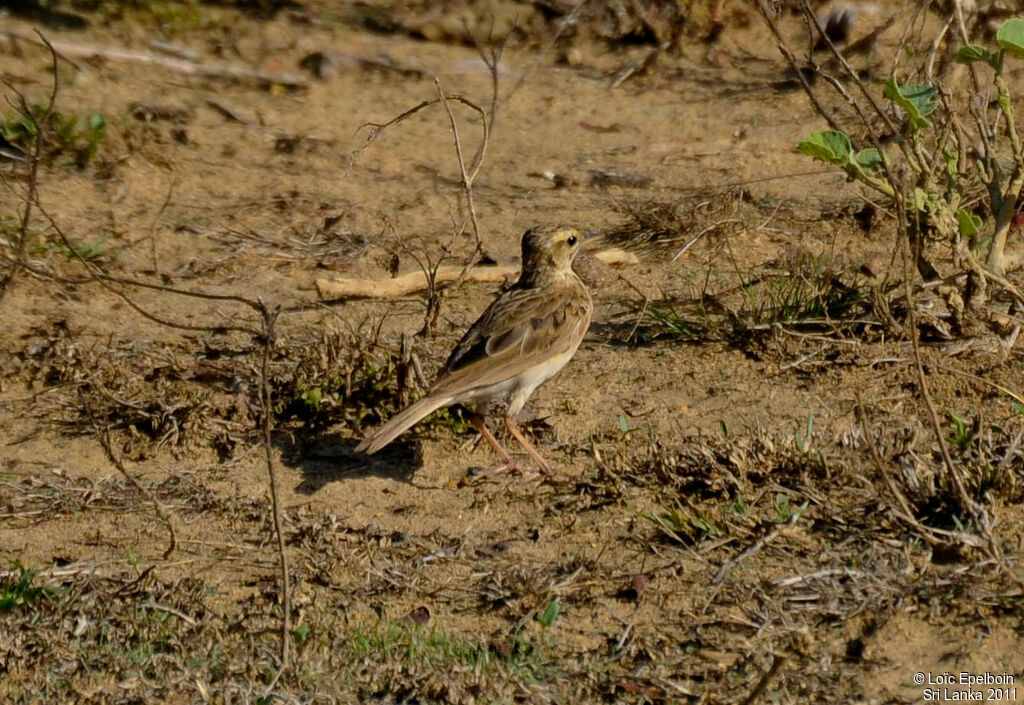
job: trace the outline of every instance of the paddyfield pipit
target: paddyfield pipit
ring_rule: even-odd
[[[591,320],[592,300],[585,286],[571,267],[583,237],[577,228],[563,226],[542,226],[529,229],[522,238],[522,269],[518,281],[495,300],[468,330],[454,349],[426,395],[396,415],[372,433],[356,448],[357,452],[375,453],[420,420],[439,408],[459,402],[470,410],[470,421],[505,463],[498,470],[521,470],[486,427],[485,416],[501,414],[505,426],[546,475],[551,473],[551,467],[516,427],[515,419],[534,390],[564,367],[579,347]]]

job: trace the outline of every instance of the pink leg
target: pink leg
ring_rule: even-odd
[[[479,480],[506,472],[518,472],[526,479],[531,479],[537,475],[534,471],[525,469],[515,462],[504,448],[500,445],[495,437],[486,426],[484,416],[472,413],[469,417],[470,422],[494,450],[503,461],[503,465],[486,471],[476,476]],[[534,457],[539,458],[535,450]],[[514,435],[518,435],[517,431]]]
[[[513,462],[510,456],[498,442],[494,436],[487,428],[485,422],[485,418],[479,414],[471,414],[468,418],[474,427],[495,451],[506,465],[511,468]]]
[[[533,446],[522,434],[515,426],[514,422],[509,416],[505,416],[503,420],[506,427],[510,434],[514,437],[533,459],[537,464],[542,473],[549,476],[553,474],[551,466],[544,460]]]

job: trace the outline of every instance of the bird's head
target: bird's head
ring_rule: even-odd
[[[522,237],[522,252],[523,276],[565,275],[572,271],[571,265],[580,248],[583,235],[577,228],[563,225],[537,226],[527,231]]]

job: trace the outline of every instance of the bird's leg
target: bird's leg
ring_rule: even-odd
[[[503,420],[505,425],[510,434],[514,437],[533,459],[537,464],[542,473],[549,476],[553,474],[551,466],[545,461],[534,447],[516,427],[510,415],[504,415]]]
[[[478,479],[490,478],[496,475],[506,472],[519,472],[526,480],[536,476],[535,472],[524,468],[514,461],[506,450],[500,445],[495,437],[486,426],[485,417],[476,413],[471,413],[469,417],[470,422],[501,458],[503,465],[486,471],[477,475]],[[540,458],[534,450],[534,458]],[[546,468],[546,463],[541,466]]]
[[[478,432],[488,443],[500,457],[507,467],[512,467],[514,464],[510,456],[498,442],[494,436],[486,426],[485,419],[483,415],[475,413],[470,413],[469,418],[470,422]]]

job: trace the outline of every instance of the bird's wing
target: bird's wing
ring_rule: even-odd
[[[495,300],[466,333],[451,354],[430,392],[455,395],[490,386],[512,378],[549,359],[577,347],[586,332],[590,319],[590,299],[585,289],[581,284],[546,290],[513,288]]]

